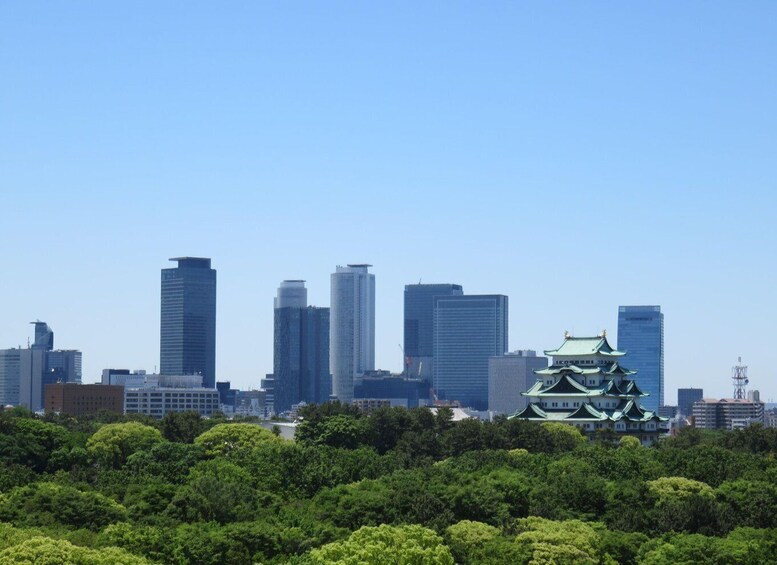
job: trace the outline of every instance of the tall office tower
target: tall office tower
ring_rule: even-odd
[[[182,375],[199,374],[203,376],[203,388],[215,388],[216,299],[216,270],[211,268],[211,260],[207,258],[181,257],[169,259],[178,263],[178,268],[162,269],[161,274],[160,375]]]
[[[20,377],[21,373],[20,369],[21,355],[24,350],[19,349],[8,349],[0,350],[0,408],[9,405],[15,406],[19,404],[20,392]]]
[[[434,371],[433,385],[438,398],[459,402],[463,405],[479,410],[486,410],[488,406],[489,357],[504,355],[508,348],[508,297],[503,295],[461,295],[463,296],[434,297]]]
[[[430,384],[432,380],[434,348],[433,329],[434,297],[439,296],[458,296],[463,294],[462,286],[455,284],[413,284],[405,286],[404,295],[404,342],[405,368],[408,378],[421,378]]]
[[[275,414],[290,410],[293,405],[303,401],[307,403],[321,403],[327,401],[330,393],[329,356],[329,308],[307,307],[307,291],[302,280],[288,280],[282,282],[275,299],[274,318],[274,381],[273,400]]]
[[[692,414],[693,405],[694,403],[703,399],[703,389],[699,388],[678,388],[678,408],[681,414],[686,417],[690,417]]]
[[[537,355],[535,350],[520,350],[489,358],[488,394],[488,410],[495,413],[509,415],[522,410],[529,404],[529,399],[521,394],[529,390],[539,378],[534,372],[539,370],[547,369],[548,365],[547,357]]]
[[[354,378],[374,369],[375,347],[375,275],[368,272],[369,264],[350,264],[345,267],[337,266],[335,273],[331,274],[330,351],[330,371],[332,375],[332,394],[342,402],[350,404],[353,398],[354,386]]]
[[[660,306],[620,306],[618,320],[618,349],[627,352],[622,361],[625,367],[637,371],[638,384],[642,390],[650,395],[642,400],[642,405],[648,410],[657,412],[659,407],[664,405],[664,320]]]

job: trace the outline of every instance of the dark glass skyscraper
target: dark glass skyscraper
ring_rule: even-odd
[[[703,399],[703,389],[699,388],[678,388],[678,409],[683,416],[690,417],[693,413],[692,409],[694,403]]]
[[[618,349],[627,353],[622,359],[623,367],[637,371],[636,380],[642,391],[651,394],[641,400],[642,406],[648,410],[657,412],[659,407],[664,405],[664,321],[660,306],[652,305],[648,306],[620,306],[618,320]]]
[[[462,286],[455,284],[413,284],[405,286],[404,295],[404,344],[405,366],[408,377],[419,378],[431,383],[433,374],[434,338],[433,330],[434,326],[434,298],[438,296],[455,296],[463,294]]]
[[[307,293],[302,280],[282,281],[275,300],[274,317],[274,378],[273,397],[274,411],[278,413],[289,410],[292,405],[303,401],[307,403],[322,403],[328,400],[330,393],[329,352],[329,308],[319,308],[307,306]]]
[[[177,268],[162,269],[161,276],[160,375],[202,374],[203,378],[203,387],[215,389],[216,298],[216,271],[211,268],[211,260],[207,258],[180,257],[171,259],[179,264]]]
[[[486,410],[488,405],[489,357],[504,355],[508,348],[508,297],[503,295],[461,295],[463,296],[434,297],[434,388],[438,398],[458,401],[477,410]]]

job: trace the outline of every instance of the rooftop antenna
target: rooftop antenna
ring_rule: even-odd
[[[732,367],[732,379],[734,386],[734,399],[743,400],[746,398],[746,385],[750,383],[747,374],[748,367],[742,365],[741,356],[738,359],[738,364]]]

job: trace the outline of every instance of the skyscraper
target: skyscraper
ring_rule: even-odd
[[[22,405],[33,411],[42,410],[44,389],[47,384],[62,383],[81,383],[82,353],[76,350],[54,350],[53,332],[45,322],[36,321],[31,323],[35,326],[34,343],[25,349],[10,349],[0,351],[0,404]]]
[[[434,374],[433,385],[438,398],[458,401],[477,410],[486,410],[488,405],[488,391],[489,357],[504,355],[508,348],[508,297],[503,295],[464,295],[460,296],[438,296],[434,298]]]
[[[216,298],[216,271],[211,268],[210,258],[181,257],[169,259],[178,263],[178,268],[161,269],[160,375],[178,375],[199,374],[203,376],[203,387],[215,389]]]
[[[307,291],[302,280],[288,280],[282,282],[275,299],[274,318],[274,379],[273,396],[274,412],[279,413],[291,409],[292,405],[303,401],[307,403],[322,403],[328,399],[330,391],[329,356],[329,308],[316,308],[307,305]]]
[[[664,318],[659,305],[648,306],[620,306],[618,320],[618,349],[627,353],[623,358],[623,365],[637,372],[637,381],[641,389],[651,395],[642,399],[642,404],[646,409],[657,412],[659,407],[664,405]]]
[[[433,374],[434,343],[433,338],[434,314],[434,297],[439,296],[455,296],[463,294],[462,286],[455,284],[412,284],[405,286],[404,295],[404,345],[405,365],[408,377],[419,378],[431,383]]]
[[[686,417],[690,417],[692,414],[693,405],[694,403],[703,399],[703,389],[699,388],[678,388],[678,408],[681,414]]]
[[[375,347],[375,276],[368,272],[369,264],[350,264],[346,267],[338,266],[331,276],[330,349],[330,366],[332,377],[332,394],[341,401],[349,404],[353,400],[354,378],[374,369]]]

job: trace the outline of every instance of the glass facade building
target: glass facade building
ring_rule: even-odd
[[[350,264],[345,267],[337,266],[335,273],[331,274],[330,329],[330,371],[332,375],[332,395],[342,402],[349,403],[353,400],[354,378],[361,376],[364,372],[374,370],[375,348],[375,276],[367,271],[371,265],[363,264]]]
[[[307,306],[307,294],[303,281],[283,281],[275,299],[274,320],[274,370],[273,407],[276,414],[290,410],[292,405],[303,401],[309,404],[326,402],[330,394],[329,351],[329,308],[320,308]]]
[[[461,295],[463,296],[434,297],[434,371],[433,385],[438,398],[459,402],[463,405],[478,410],[486,410],[488,406],[488,394],[489,358],[504,355],[508,348],[508,297],[503,295]]]
[[[694,403],[703,399],[703,389],[699,388],[678,388],[678,409],[683,416],[690,417],[693,412],[693,405]]]
[[[405,368],[408,378],[419,378],[431,384],[433,372],[434,342],[433,334],[434,316],[434,298],[438,296],[458,296],[463,294],[462,286],[455,284],[414,284],[405,286],[404,293],[404,344]]]
[[[627,353],[621,361],[626,368],[637,371],[636,380],[641,390],[650,395],[642,399],[641,404],[648,410],[657,412],[660,406],[664,406],[664,319],[660,306],[650,305],[648,306],[620,306],[618,318],[618,349]]]
[[[180,257],[171,259],[179,264],[177,268],[161,269],[160,367],[160,375],[179,375],[198,374],[203,376],[203,387],[215,389],[216,300],[216,270],[211,268],[211,260],[207,258]]]

